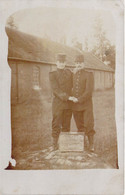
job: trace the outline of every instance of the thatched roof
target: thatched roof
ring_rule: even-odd
[[[80,54],[82,52],[75,48],[69,47],[65,45],[52,41],[46,39],[33,36],[13,29],[7,28],[6,29],[6,30],[9,40],[8,57],[18,58],[26,60],[25,59],[36,61],[34,60],[49,63],[55,63],[56,61],[56,57],[58,53],[65,53],[67,56],[67,64],[70,65],[74,65],[74,61],[76,56]],[[107,71],[113,71],[113,69],[106,65],[96,57],[91,54],[92,53],[87,52],[83,52],[85,60],[86,68],[89,69],[95,69]]]

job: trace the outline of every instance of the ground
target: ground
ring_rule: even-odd
[[[51,112],[51,100],[41,96],[39,92],[35,92],[37,96],[34,97],[30,100],[21,104],[12,105],[11,116],[12,114],[12,142],[13,140],[12,149],[12,157],[17,161],[16,167],[11,168],[14,169],[28,170],[37,169],[39,170],[44,169],[81,169],[104,168],[118,168],[117,159],[117,139],[116,135],[115,114],[115,94],[114,89],[110,89],[103,91],[98,91],[94,92],[93,96],[94,116],[96,134],[95,135],[95,152],[91,153],[87,150],[81,153],[62,153],[58,151],[52,151],[51,124],[52,117]],[[72,120],[71,130],[76,130],[75,122]],[[36,101],[35,97],[39,97],[39,100]]]

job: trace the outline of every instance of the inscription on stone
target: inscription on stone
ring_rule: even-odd
[[[84,135],[83,133],[71,132],[63,132],[60,134],[59,141],[59,150],[62,152],[74,151],[75,153],[75,151],[79,152],[84,151]]]

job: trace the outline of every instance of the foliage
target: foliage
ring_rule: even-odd
[[[102,20],[100,16],[98,16],[95,20],[94,31],[95,31],[94,35],[95,39],[95,44],[92,50],[92,53],[96,56],[107,65],[111,66],[114,70],[115,68],[115,46],[111,44],[107,37],[106,38],[106,33],[104,29],[103,30],[103,25]]]
[[[16,23],[15,25],[14,17],[12,16],[10,16],[7,22],[7,26],[10,27],[14,29],[18,29]]]

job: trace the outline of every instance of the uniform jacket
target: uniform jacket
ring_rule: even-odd
[[[53,108],[55,108],[55,110],[60,108],[61,109],[67,109],[71,108],[71,103],[68,99],[70,95],[71,97],[72,91],[72,84],[73,86],[72,78],[72,74],[70,70],[66,69],[60,70],[62,69],[57,69],[57,71],[50,72],[49,75],[50,82],[54,98],[53,96]]]
[[[72,109],[77,111],[81,111],[88,107],[88,106],[92,105],[92,94],[94,86],[94,82],[93,73],[85,71],[83,68],[82,70],[80,70],[74,74],[73,75],[73,93],[72,95],[77,98],[78,98],[78,103],[73,103]]]

